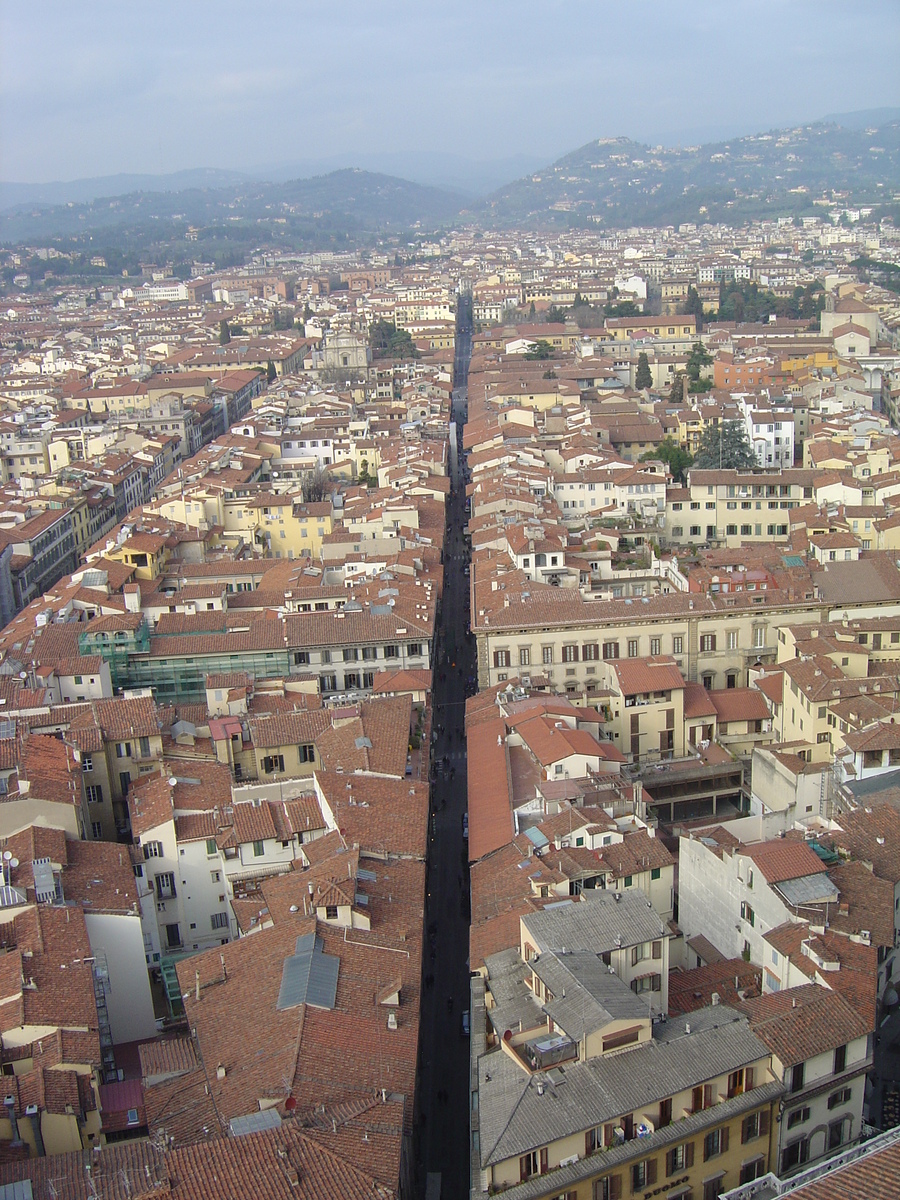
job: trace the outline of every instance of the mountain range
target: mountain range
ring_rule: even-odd
[[[434,229],[461,220],[487,226],[601,225],[614,228],[630,225],[713,221],[738,222],[749,218],[815,212],[813,201],[825,195],[846,204],[896,205],[900,194],[900,109],[837,114],[835,119],[695,146],[651,146],[625,138],[604,138],[590,142],[542,168],[522,158],[480,164],[442,154],[411,156],[367,155],[361,165],[314,173],[343,160],[334,159],[270,169],[267,179],[214,169],[180,172],[165,176],[122,175],[65,184],[0,184],[0,241],[10,244],[55,238],[139,247],[183,242],[187,226],[199,231],[200,240],[258,245],[270,241],[300,248],[351,242],[379,234]],[[415,167],[416,174],[442,180],[442,187],[360,167],[393,162]],[[511,183],[496,185],[505,172],[527,170]],[[495,188],[478,200],[474,194],[487,183]]]

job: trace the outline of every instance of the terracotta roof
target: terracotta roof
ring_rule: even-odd
[[[747,1000],[737,1007],[748,1016],[753,1031],[787,1068],[823,1052],[867,1036],[870,1026],[843,997],[818,984],[808,984]]]
[[[741,852],[752,859],[769,884],[774,884],[820,873],[826,870],[824,863],[805,842],[787,838],[741,846]]]
[[[508,778],[505,739],[505,722],[501,719],[494,719],[467,728],[467,763],[469,834],[468,851],[470,862],[474,862],[511,841],[514,834],[514,828]]]
[[[709,692],[710,700],[714,706],[719,722],[724,723],[765,719],[769,717],[769,709],[761,690],[751,687],[745,688],[719,689]]]
[[[663,656],[638,659],[619,659],[610,661],[610,665],[616,673],[621,693],[625,696],[663,691],[684,689],[685,681],[673,658]]]

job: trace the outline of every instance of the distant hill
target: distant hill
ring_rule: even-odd
[[[871,132],[823,122],[787,130],[779,130],[696,147],[652,147],[623,138],[606,138],[588,143],[547,167],[495,192],[475,210],[489,224],[579,223],[598,220],[608,226],[669,224],[693,221],[730,221],[814,211],[811,201],[833,190],[847,193],[848,203],[889,203],[900,186],[900,122],[894,120]]]
[[[293,231],[304,245],[314,229],[330,236],[348,236],[369,230],[405,230],[421,222],[433,225],[459,211],[459,194],[357,169],[345,169],[322,176],[273,184],[245,179],[239,186],[194,188],[178,191],[139,191],[115,197],[102,197],[83,204],[55,206],[24,205],[0,215],[0,241],[9,244],[50,237],[84,239],[87,235],[134,243],[143,234],[159,242],[183,235],[186,226],[213,228],[228,241],[286,240]]]
[[[0,181],[0,211],[23,205],[28,207],[90,202],[101,197],[112,197],[140,191],[153,192],[178,192],[195,188],[219,188],[239,184],[251,177],[241,172],[211,168],[181,170],[168,174],[121,174],[39,184]]]

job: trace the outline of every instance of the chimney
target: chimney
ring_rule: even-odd
[[[6,1095],[4,1102],[7,1118],[10,1122],[12,1133],[12,1138],[11,1145],[16,1146],[23,1144],[19,1136],[17,1120],[15,1109],[16,1105],[16,1098],[12,1095]]]
[[[37,1154],[40,1158],[46,1156],[46,1151],[44,1145],[42,1134],[40,1118],[40,1113],[37,1105],[29,1104],[26,1108],[26,1115],[30,1120],[34,1137]]]

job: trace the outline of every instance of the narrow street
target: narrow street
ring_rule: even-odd
[[[468,1189],[468,1099],[469,1039],[463,1032],[463,1012],[468,1010],[469,984],[468,958],[469,910],[467,847],[462,831],[467,802],[464,720],[468,681],[475,676],[474,650],[467,632],[468,582],[468,551],[462,534],[465,522],[465,493],[462,434],[467,402],[466,378],[471,350],[471,324],[463,301],[456,334],[456,354],[452,414],[459,453],[450,452],[451,482],[444,552],[444,592],[436,645],[433,700],[433,774],[425,924],[427,929],[420,1034],[416,1160],[419,1194],[424,1196],[426,1173],[441,1173],[443,1198],[466,1196]]]

